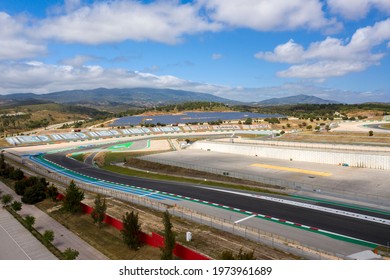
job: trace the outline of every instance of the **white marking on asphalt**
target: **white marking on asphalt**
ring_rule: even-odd
[[[160,192],[153,192],[151,193],[145,194],[143,195],[138,196],[140,197],[144,197],[149,196],[154,194],[158,194]]]
[[[249,219],[254,217],[257,215],[252,215],[247,217],[246,217],[242,219],[238,220],[234,222],[236,224]]]
[[[361,214],[342,210],[319,206],[290,200],[273,197],[252,194],[233,191],[227,190],[216,189],[205,187],[199,187],[201,188],[216,191],[235,194],[243,196],[251,197],[259,199],[271,201],[279,203],[287,204],[299,207],[325,212],[349,217],[368,221],[388,225],[390,225],[390,220],[382,218]]]
[[[0,224],[0,226],[13,241],[20,249],[28,258],[29,259],[31,260],[30,256],[25,252],[25,251],[18,243],[5,228]]]

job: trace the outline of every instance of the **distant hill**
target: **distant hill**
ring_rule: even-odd
[[[333,100],[327,100],[319,98],[314,96],[304,95],[300,94],[302,95],[297,95],[286,97],[278,98],[274,98],[261,101],[256,104],[261,105],[286,105],[305,104],[339,104],[341,103]]]
[[[98,89],[86,90],[75,90],[55,92],[51,93],[38,95],[29,93],[21,94],[13,94],[2,96],[0,97],[0,101],[3,102],[6,100],[19,100],[30,99],[45,100],[57,103],[68,104],[72,104],[92,106],[94,105],[98,107],[103,106],[113,107],[125,104],[129,104],[135,106],[153,106],[195,101],[199,101],[216,102],[230,104],[237,104],[238,102],[218,97],[210,94],[189,91],[166,89],[142,88],[108,89],[103,88],[96,88]]]

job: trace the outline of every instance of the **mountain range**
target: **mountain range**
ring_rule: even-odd
[[[230,104],[235,103],[239,103],[228,99],[221,98],[211,94],[201,93],[188,91],[167,89],[141,88],[109,89],[103,88],[96,88],[98,89],[86,90],[73,90],[56,92],[45,94],[24,93],[18,94],[13,94],[0,96],[0,101],[4,102],[9,101],[19,101],[31,99],[48,101],[65,104],[91,105],[102,106],[110,105],[113,106],[121,104],[130,104],[133,106],[152,106],[186,102],[193,101],[199,101],[218,102]]]
[[[22,93],[18,94],[0,95],[0,104],[7,105],[17,104],[25,102],[37,103],[46,102],[53,102],[63,104],[68,104],[102,108],[110,108],[123,106],[144,107],[196,101],[217,102],[231,105],[234,104],[242,104],[258,106],[283,105],[292,104],[337,104],[340,102],[329,100],[325,100],[314,96],[302,95],[298,95],[280,98],[274,98],[265,100],[260,102],[244,103],[223,98],[211,94],[188,91],[168,89],[142,88],[132,88],[116,89],[98,88],[90,90],[74,90],[54,92],[46,94]]]
[[[289,96],[287,97],[277,98],[267,99],[257,103],[262,106],[277,105],[285,105],[306,104],[339,104],[341,103],[333,100],[327,100],[314,96],[312,96],[300,94],[300,95]]]

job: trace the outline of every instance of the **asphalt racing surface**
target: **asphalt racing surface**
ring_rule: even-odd
[[[159,191],[167,192],[220,204],[278,218],[305,225],[372,242],[379,244],[386,245],[390,240],[390,226],[387,225],[319,211],[255,198],[201,188],[193,184],[175,182],[161,181],[128,176],[105,171],[66,157],[62,152],[57,154],[46,154],[45,158],[71,170],[76,171],[85,175],[108,181],[152,189]],[[390,215],[367,213],[369,215],[390,219]],[[365,212],[354,210],[348,209],[348,211],[359,213]],[[326,207],[335,208],[334,206],[326,205]]]

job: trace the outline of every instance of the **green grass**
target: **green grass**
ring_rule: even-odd
[[[142,171],[110,165],[107,165],[102,168],[108,171],[125,175],[130,176],[159,180],[172,181],[182,182],[203,185],[212,186],[242,190],[259,192],[264,193],[276,194],[281,195],[285,195],[285,194],[278,192],[260,188],[247,186],[224,183],[212,181],[205,181],[200,179],[196,179],[186,178],[169,175],[150,173]]]
[[[84,160],[84,155],[86,154],[82,153],[75,153],[71,155],[71,157],[81,162],[85,161]]]

